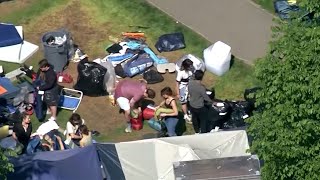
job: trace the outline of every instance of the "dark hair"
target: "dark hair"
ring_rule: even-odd
[[[21,118],[22,116],[22,120],[24,120],[27,116],[31,116],[25,112],[23,112]]]
[[[180,70],[183,71],[183,70],[188,71],[190,71],[193,65],[193,63],[190,59],[186,59],[182,62]]]
[[[39,64],[39,68],[49,67],[50,65],[46,59],[41,59],[43,60],[39,61],[38,66]]]
[[[173,92],[171,88],[170,87],[166,87],[162,89],[161,92],[161,96],[165,95],[172,96],[173,94]]]
[[[86,125],[81,125],[80,127],[79,125],[79,130],[82,134],[89,135],[89,131]]]
[[[151,99],[155,98],[156,94],[155,91],[149,88],[146,90],[146,92],[148,96],[148,98],[152,98]]]
[[[200,80],[200,82],[203,78],[204,74],[204,72],[200,70],[196,70],[194,74],[194,79],[196,80]]]
[[[69,121],[73,126],[82,124],[82,120],[80,115],[76,113],[73,113],[69,119]]]

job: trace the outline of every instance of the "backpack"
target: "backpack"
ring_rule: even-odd
[[[145,79],[146,80],[148,84],[153,84],[162,82],[164,79],[162,75],[158,72],[152,69],[148,71],[143,74],[143,79]]]
[[[145,53],[140,55],[135,59],[129,60],[124,66],[123,68],[125,73],[128,77],[132,77],[138,74],[142,73],[147,70],[147,69],[153,65],[153,61],[148,54]]]

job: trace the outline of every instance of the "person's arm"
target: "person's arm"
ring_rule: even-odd
[[[14,133],[13,131],[12,136],[16,141],[18,141],[18,139],[15,132]]]
[[[178,71],[176,78],[176,94],[178,98],[180,96],[179,92],[180,94],[179,90],[179,86],[182,78],[182,75],[180,71]]]
[[[55,136],[57,139],[59,143],[60,149],[60,150],[64,150],[64,145],[60,136],[56,136],[55,134]]]
[[[213,102],[210,98],[208,94],[206,92],[206,88],[203,86],[202,85],[200,91],[201,89],[201,95],[204,99],[206,102],[211,103]]]
[[[83,148],[84,146],[84,145],[83,141],[78,142],[80,143],[80,147]]]
[[[81,139],[82,137],[78,135],[77,136],[73,130],[73,126],[69,121],[67,124],[67,134],[68,132],[67,136],[68,135],[73,139]]]
[[[51,73],[45,78],[47,78],[45,84],[41,86],[39,86],[39,90],[44,91],[45,91],[54,87],[54,86],[57,82],[56,83],[57,79],[56,74],[52,71],[50,70]]]
[[[175,99],[173,99],[170,103],[171,106],[173,110],[173,113],[165,113],[161,114],[162,117],[171,116],[177,116],[178,114],[178,110],[177,105]]]
[[[154,108],[157,109],[161,107],[165,104],[165,100],[163,101],[159,104],[159,105]]]

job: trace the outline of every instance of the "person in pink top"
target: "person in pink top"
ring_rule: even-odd
[[[114,96],[116,100],[117,103],[122,110],[124,110],[125,117],[127,124],[127,128],[126,126],[125,132],[129,133],[131,132],[130,115],[131,110],[135,105],[138,102],[142,99],[147,97],[153,99],[155,96],[155,91],[147,87],[147,86],[146,82],[126,79],[121,81],[116,85]]]

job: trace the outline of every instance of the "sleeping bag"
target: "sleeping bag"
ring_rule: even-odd
[[[165,52],[174,51],[180,49],[182,49],[186,47],[184,39],[184,35],[181,33],[174,33],[170,34],[165,34],[159,37],[159,38],[155,46],[159,52]]]
[[[129,60],[124,66],[123,68],[125,73],[128,77],[132,77],[138,74],[140,74],[147,70],[147,69],[153,65],[153,61],[149,55],[145,53],[140,55],[135,59]]]
[[[105,87],[104,82],[104,77],[107,72],[107,69],[99,64],[94,62],[88,62],[87,58],[79,62],[77,70],[78,70],[78,79],[76,85],[75,83],[74,89],[78,90],[83,92],[84,95],[91,96],[101,96],[106,95]]]

